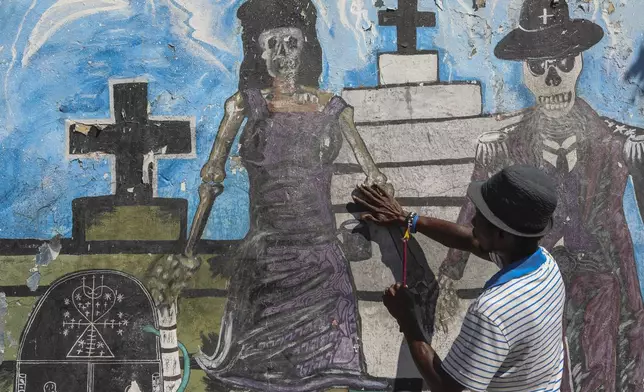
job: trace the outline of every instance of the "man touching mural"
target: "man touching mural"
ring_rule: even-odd
[[[583,52],[598,43],[604,37],[601,27],[588,20],[570,19],[567,1],[563,0],[555,4],[549,0],[527,0],[522,5],[519,26],[499,42],[495,49],[496,58],[523,62],[524,83],[536,98],[536,106],[529,109],[519,123],[501,130],[480,135],[473,180],[483,180],[507,165],[519,163],[534,165],[558,180],[559,205],[555,213],[555,228],[542,242],[560,264],[567,288],[567,309],[564,321],[568,350],[567,363],[562,390],[590,392],[603,387],[603,391],[641,391],[644,386],[644,312],[632,244],[622,204],[629,173],[640,179],[642,168],[637,156],[644,142],[638,132],[602,119],[585,101],[577,96],[577,83],[583,67]],[[451,249],[442,267],[442,272],[454,279],[460,279],[469,254]],[[458,223],[468,223],[475,212],[471,203],[461,209]],[[636,180],[636,194],[644,201],[644,191]]]

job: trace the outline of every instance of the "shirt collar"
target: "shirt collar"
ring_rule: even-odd
[[[501,285],[513,279],[528,275],[536,270],[547,261],[547,257],[545,251],[541,246],[537,251],[530,256],[519,261],[513,263],[504,267],[487,281],[484,287],[484,290],[488,289],[492,287]]]

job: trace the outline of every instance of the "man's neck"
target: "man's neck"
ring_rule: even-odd
[[[537,246],[526,248],[516,249],[505,252],[498,252],[499,255],[502,259],[504,267],[525,259],[535,253],[539,248],[538,244]]]

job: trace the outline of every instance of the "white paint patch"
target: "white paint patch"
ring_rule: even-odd
[[[238,49],[233,46],[238,34],[234,29],[225,29],[222,23],[222,17],[227,9],[236,4],[232,1],[192,0],[174,0],[176,4],[181,6],[189,15],[187,22],[188,26],[194,30],[191,35],[192,38],[231,54],[237,54]]]
[[[318,17],[328,26],[330,26],[329,14],[328,9],[326,3],[325,3],[320,0],[313,0],[313,2],[318,12]]]
[[[364,0],[352,0],[349,8],[347,5],[347,0],[338,0],[338,11],[342,25],[350,31],[353,35],[357,46],[359,59],[367,62],[367,58],[370,53],[369,48],[371,42],[377,35],[376,28],[372,26]],[[354,23],[350,24],[348,12],[353,16]]]
[[[181,181],[181,192],[185,192],[186,190],[186,183],[185,181]]]
[[[125,392],[141,392],[141,390],[137,382],[136,381],[132,381],[130,385],[126,388]]]
[[[7,119],[6,117],[7,122],[5,125],[5,129],[11,129],[11,122],[13,115],[9,98],[9,76],[12,71],[16,61],[17,55],[16,45],[18,40],[21,35],[24,24],[26,19],[31,12],[37,4],[37,0],[33,0],[30,6],[23,17],[19,25],[18,30],[14,39],[11,49],[12,59],[10,64],[5,74],[4,81],[4,94]],[[7,135],[1,135],[3,137]]]
[[[75,21],[84,17],[104,12],[125,11],[129,9],[129,3],[124,0],[59,0],[44,12],[34,28],[31,32],[28,42],[23,53],[22,62],[23,67],[27,66],[31,58],[49,39],[53,35],[64,26],[69,23]]]
[[[189,10],[183,7],[183,5],[175,0],[169,0],[171,19],[171,30],[173,34],[181,39],[188,49],[196,56],[210,63],[230,77],[231,73],[228,69],[211,50],[213,49],[204,46],[205,42],[194,38],[195,28],[189,24],[192,14]]]
[[[379,67],[380,85],[395,84],[420,83],[426,82],[427,83],[436,82],[438,79],[438,55],[434,53],[407,55],[388,53],[379,54],[379,59],[378,63]]]
[[[0,292],[0,364],[3,362],[5,349],[5,336],[4,332],[5,328],[5,319],[7,314],[8,304],[6,300],[6,296],[4,292]]]

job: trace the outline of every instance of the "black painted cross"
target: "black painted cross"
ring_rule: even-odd
[[[401,53],[413,53],[417,51],[417,27],[434,27],[436,23],[435,13],[431,12],[420,12],[417,10],[418,0],[398,0],[398,10],[393,10],[387,9],[378,13],[379,21],[379,25],[386,26],[396,26],[397,30],[397,51]]]
[[[113,180],[116,184],[115,195],[116,200],[121,203],[144,204],[153,197],[153,182],[149,174],[150,170],[146,157],[163,150],[163,154],[180,155],[191,153],[193,140],[191,123],[187,120],[153,120],[148,117],[148,86],[146,82],[112,83],[112,122],[101,124],[94,122],[90,127],[81,121],[70,124],[68,129],[69,145],[69,153],[73,155],[97,153],[112,154],[115,158],[115,171]]]

